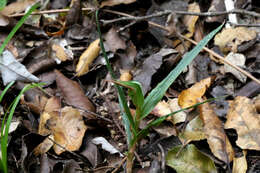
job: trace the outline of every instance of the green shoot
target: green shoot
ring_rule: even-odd
[[[126,132],[128,137],[128,145],[127,168],[127,173],[132,172],[132,163],[134,156],[135,149],[138,141],[147,134],[150,127],[155,126],[159,124],[164,121],[168,117],[174,115],[174,114],[187,109],[192,108],[200,104],[207,102],[212,101],[212,99],[210,99],[192,106],[172,113],[159,118],[150,123],[142,130],[138,129],[140,121],[148,115],[162,98],[170,86],[181,73],[192,61],[199,53],[202,49],[213,37],[222,27],[224,23],[220,26],[207,35],[203,40],[198,43],[196,47],[186,54],[174,69],[170,72],[166,78],[162,81],[150,92],[146,98],[144,98],[141,86],[139,82],[133,81],[124,82],[122,81],[116,81],[113,71],[108,59],[105,51],[101,34],[98,16],[98,9],[96,12],[96,20],[97,28],[100,40],[100,44],[104,57],[106,61],[107,68],[113,79],[112,81],[115,83],[119,94],[119,99],[120,107]],[[136,108],[136,113],[133,119],[128,107],[126,98],[122,89],[122,87],[128,88],[128,94]]]

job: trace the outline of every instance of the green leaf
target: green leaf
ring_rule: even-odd
[[[204,39],[199,42],[196,47],[191,50],[190,52],[186,53],[182,59],[174,69],[169,73],[167,77],[156,86],[157,87],[153,89],[145,99],[144,101],[144,105],[142,109],[142,118],[146,117],[153,109],[156,105],[162,98],[167,90],[170,86],[175,80],[182,72],[187,66],[189,64],[190,64],[193,59],[198,55],[201,50],[210,40],[222,27],[224,24],[223,22],[223,24],[214,30],[205,37],[204,38]]]
[[[166,160],[167,165],[175,169],[177,173],[217,173],[217,171],[213,161],[207,156],[199,151],[193,144],[190,144],[183,148],[181,147],[183,146],[177,146],[172,149],[167,153]]]
[[[17,31],[23,24],[28,17],[39,5],[37,2],[36,4],[31,7],[27,12],[18,22],[8,35],[7,37],[4,41],[0,48],[0,55],[1,55],[5,47]]]
[[[123,119],[123,121],[127,136],[127,141],[129,145],[131,140],[132,141],[133,136],[135,137],[137,133],[137,128],[132,116],[129,108],[127,104],[127,101],[125,95],[123,91],[123,88],[117,85],[116,86],[119,97],[120,109]],[[100,46],[104,57],[106,62],[106,66],[113,80],[117,80],[114,78],[116,78],[106,53],[104,46],[100,28],[99,20],[98,18],[99,10],[96,10],[96,21],[97,29],[100,40]]]
[[[144,98],[142,90],[141,85],[139,82],[135,81],[116,81],[119,83],[123,86],[127,87],[128,89],[128,95],[132,98],[130,99],[134,102],[133,103],[137,109],[142,107],[144,102]]]
[[[18,104],[20,100],[20,99],[24,93],[25,92],[32,88],[37,87],[41,85],[43,85],[43,83],[38,83],[40,84],[34,84],[26,85],[15,99],[9,107],[9,108],[4,117],[2,121],[1,132],[1,146],[2,160],[1,160],[3,168],[2,166],[2,168],[5,173],[7,173],[7,153],[8,135],[10,126],[13,115],[15,111],[16,107]],[[9,112],[6,123],[5,122],[7,114],[7,112]],[[4,128],[5,125],[5,130]],[[10,113],[9,111],[10,109]]]
[[[2,10],[6,5],[7,1],[5,0],[0,0],[0,10]]]

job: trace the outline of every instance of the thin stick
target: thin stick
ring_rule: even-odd
[[[260,17],[260,14],[258,13],[245,10],[239,9],[235,9],[233,10],[228,11],[212,12],[196,12],[178,11],[173,11],[167,10],[151,14],[152,15],[140,16],[127,16],[115,19],[109,20],[102,20],[102,21],[104,25],[116,22],[130,20],[138,21],[145,20],[156,17],[159,17],[171,14],[172,13],[181,15],[185,15],[202,16],[207,16],[207,17],[224,15],[233,14],[241,14],[248,15],[256,17]]]
[[[246,71],[237,66],[232,64],[231,62],[227,60],[223,57],[210,49],[206,47],[203,48],[203,49],[217,58],[222,61],[226,64],[232,67],[240,72],[254,81],[260,85],[260,81],[252,75]],[[181,37],[190,42],[196,45],[198,44],[197,42],[182,35],[181,36]]]
[[[121,166],[122,166],[125,161],[126,161],[127,157],[124,157],[117,168],[112,171],[112,173],[116,173]]]
[[[260,81],[252,75],[246,71],[235,65],[234,65],[223,57],[210,49],[206,47],[203,48],[203,49],[214,56],[220,60],[224,63],[229,65],[230,66],[234,68],[246,76],[254,81],[260,85]],[[153,22],[148,21],[149,24],[155,27],[161,28],[162,29],[166,31],[170,31],[165,27],[163,26]],[[184,36],[185,35],[180,34],[180,38],[181,37],[186,40],[196,45],[198,44],[197,42]],[[124,14],[126,13],[119,12],[118,14],[126,16],[131,16],[128,14]],[[109,10],[110,12],[112,11],[110,10]],[[131,17],[134,18],[134,16]],[[114,11],[113,13],[115,13]]]

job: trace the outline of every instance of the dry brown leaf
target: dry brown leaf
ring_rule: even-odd
[[[89,67],[94,60],[99,54],[100,48],[99,43],[99,39],[96,40],[90,44],[88,48],[84,51],[82,55],[80,56],[79,61],[76,67],[76,76],[81,76],[85,74],[89,71]]]
[[[170,117],[172,122],[175,124],[180,123],[185,121],[186,117],[187,114],[183,111],[179,112]],[[176,99],[169,99],[168,102],[171,112],[174,112],[180,110],[181,108],[178,104],[178,98],[174,98]]]
[[[199,17],[200,16],[185,15],[184,17],[184,21],[183,21],[185,25],[186,27],[187,25],[187,30],[191,33],[193,34],[195,30],[195,26],[197,21]],[[189,4],[188,8],[188,12],[200,12],[200,8],[198,3],[194,2],[195,3]]]
[[[236,129],[238,136],[238,140],[237,138],[236,144],[243,149],[260,150],[260,117],[258,113],[257,114],[256,109],[252,101],[246,97],[241,96],[237,96],[234,100],[230,105],[227,116],[227,120],[225,124],[225,128],[232,128]]]
[[[100,8],[104,7],[105,6],[113,6],[121,4],[129,4],[134,2],[137,0],[105,0],[107,1],[103,1],[101,4]]]
[[[247,171],[247,163],[246,156],[246,152],[247,151],[243,150],[243,156],[237,158],[235,157],[234,156],[233,165],[232,173],[246,173]]]
[[[59,98],[55,97],[51,97],[47,102],[45,106],[44,111],[41,115],[40,117],[40,121],[38,131],[39,134],[45,136],[45,135],[49,135],[51,133],[50,129],[46,126],[48,120],[53,116],[52,114],[53,112],[56,113],[61,109],[60,100]]]
[[[226,163],[228,163],[232,161],[234,156],[234,152],[231,144],[230,143],[228,138],[225,133],[222,123],[217,116],[213,110],[209,103],[205,103],[201,105],[199,105],[200,114],[200,118],[202,119],[204,127],[203,128],[205,134],[207,139],[207,141],[212,152],[217,158],[225,162]],[[200,102],[204,100],[202,99],[198,99]]]
[[[237,47],[244,42],[246,42],[255,39],[257,35],[255,30],[249,29],[245,27],[237,27],[235,28],[227,28],[223,30],[222,31],[222,32],[216,35],[214,39],[214,44],[218,46],[221,50],[221,51],[225,53],[229,51],[231,51],[235,53],[237,52]]]
[[[49,151],[49,149],[53,146],[54,142],[53,143],[54,137],[55,136],[51,135],[47,137],[46,137],[44,141],[39,144],[36,148],[34,148],[33,152],[36,156],[42,154],[43,154]]]
[[[82,143],[82,140],[86,131],[87,127],[84,123],[81,113],[78,110],[71,107],[64,107],[61,111],[61,112],[57,114],[48,121],[49,127],[51,129],[52,133],[54,136],[54,140],[57,144],[54,145],[54,151],[58,154],[60,154],[65,151],[65,149],[70,151],[74,151],[79,149]]]
[[[189,122],[182,133],[181,133],[179,137],[181,138],[179,139],[184,139],[183,144],[186,141],[197,141],[201,140],[206,139],[206,138],[203,128],[203,123],[199,116],[197,116]]]
[[[62,39],[63,40],[55,40],[55,41],[52,45],[52,49],[54,52],[54,56],[52,56],[60,62],[57,63],[63,62],[67,60],[73,59],[73,52],[70,50],[65,48],[68,44],[67,45],[67,41]]]
[[[120,76],[120,80],[123,81],[128,81],[132,80],[132,75],[130,71],[128,70],[120,70],[121,75]]]
[[[105,44],[108,46],[109,50],[113,52],[114,53],[119,49],[124,49],[122,50],[126,49],[126,44],[124,40],[120,38],[119,34],[118,33],[115,28],[112,27],[105,36],[105,40],[106,40]]]
[[[179,104],[181,108],[185,108],[193,105],[197,103],[197,99],[202,97],[205,94],[207,87],[208,89],[214,79],[216,78],[214,77],[209,77],[207,78],[202,80],[193,85],[192,87],[182,91],[179,96],[178,99],[178,104]]]
[[[161,102],[158,102],[156,106],[154,108],[151,113],[156,116],[160,117],[171,113],[171,111],[170,107],[168,103],[164,101],[159,101]],[[167,120],[171,120],[171,117],[168,117]]]
[[[83,90],[81,88],[78,83],[74,81],[69,79],[57,70],[55,70],[56,76],[56,82],[58,87],[61,91],[66,103],[68,104],[87,111],[95,112],[95,108],[94,106],[85,94]],[[96,117],[90,113],[86,113],[86,116],[91,119],[93,119]]]
[[[20,13],[26,10],[26,8],[27,8],[36,2],[34,1],[36,0],[21,0],[23,1],[18,1],[10,4],[5,7],[1,12],[1,14],[6,15],[6,16],[12,14],[16,13]]]

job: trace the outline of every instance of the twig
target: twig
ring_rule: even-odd
[[[203,49],[214,56],[220,60],[224,63],[225,63],[234,68],[254,81],[260,85],[260,81],[252,75],[246,71],[235,65],[234,65],[223,57],[210,49],[206,47],[203,48]],[[149,24],[155,27],[161,28],[162,29],[166,31],[170,31],[165,27],[163,26],[153,22],[149,21],[148,22]],[[180,34],[180,38],[181,37],[186,40],[196,45],[198,44],[197,42],[193,40],[188,38],[183,35]],[[120,12],[119,11],[120,15],[127,16],[131,16],[128,14],[125,14],[125,13]],[[132,16],[130,17],[134,18],[136,16]]]
[[[214,56],[220,60],[224,63],[232,67],[240,72],[260,85],[260,81],[252,75],[246,71],[237,66],[232,64],[231,62],[227,60],[223,57],[210,49],[206,47],[203,48],[203,49]],[[184,39],[196,45],[198,44],[197,42],[182,35],[181,35]]]
[[[30,15],[34,15],[49,14],[64,13],[66,13],[71,9],[57,9],[53,10],[47,10],[36,12],[34,12]],[[8,15],[8,17],[20,17],[25,15],[25,13],[20,13],[16,14]],[[82,8],[82,11],[93,11],[96,9],[94,8]]]
[[[248,15],[256,17],[260,17],[260,14],[258,13],[245,10],[239,9],[236,9],[228,11],[212,12],[197,12],[179,11],[173,11],[167,10],[155,13],[150,15],[142,16],[128,16],[115,19],[109,20],[100,20],[102,21],[104,25],[116,22],[130,20],[139,21],[146,20],[151,18],[158,17],[171,14],[172,13],[182,15],[186,15],[201,16],[205,16],[209,17],[212,16],[216,16],[232,14],[241,14]]]
[[[124,157],[116,169],[113,170],[112,173],[116,173],[121,166],[123,165],[127,158],[128,157]]]
[[[260,27],[260,24],[239,24],[230,22],[226,22],[233,26],[239,27],[237,26],[248,27]]]

